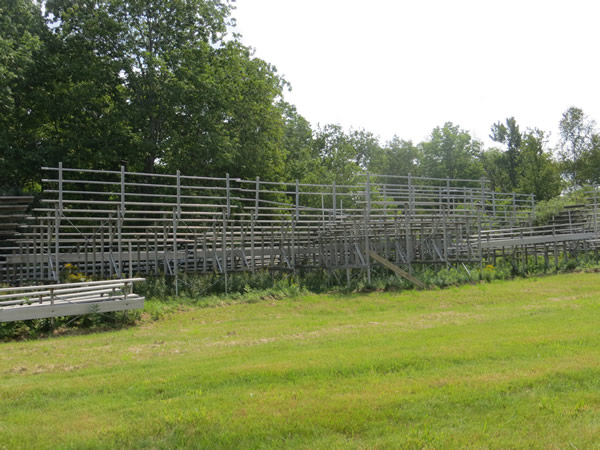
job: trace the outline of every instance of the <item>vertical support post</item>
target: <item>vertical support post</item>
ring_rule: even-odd
[[[531,193],[531,211],[530,226],[534,226],[533,225],[535,218],[535,197],[534,193]]]
[[[449,268],[448,257],[448,242],[447,223],[447,219],[448,205],[446,204],[443,209],[442,211],[443,217],[443,253],[444,259],[446,263],[446,267]]]
[[[300,180],[296,179],[295,190],[295,221],[297,222],[299,219],[299,200],[300,196],[299,189],[299,181]]]
[[[178,242],[177,238],[178,228],[178,221],[177,208],[173,208],[173,217],[172,221],[173,223],[172,227],[173,227],[172,233],[173,239],[172,238],[173,261],[173,273],[175,280],[175,293],[178,297]],[[165,250],[166,253],[166,247]]]
[[[59,263],[60,241],[60,227],[61,215],[58,205],[55,208],[55,223],[54,227],[55,241],[55,263],[54,278],[57,283],[59,283],[60,277]]]
[[[450,179],[448,176],[446,179],[446,201],[448,206],[449,206],[451,201],[450,190]]]
[[[60,244],[60,225],[61,219],[63,212],[63,166],[62,162],[59,162],[59,171],[58,175],[59,183],[59,194],[58,205],[55,209],[55,272],[54,277],[56,282],[58,283],[60,278],[59,262]]]
[[[324,233],[325,227],[325,215],[324,198],[324,194],[321,194],[321,204],[322,222],[322,230]]]
[[[231,268],[232,272],[234,271],[236,267],[235,246],[235,227],[233,226],[229,228],[230,242],[230,252]]]
[[[180,170],[176,170],[176,177],[177,184],[176,189],[177,211],[177,219],[180,220],[181,218],[181,214],[182,210],[181,205],[181,175]]]
[[[336,185],[335,180],[332,185],[332,196],[333,216],[333,220],[335,223],[337,216],[337,198]]]
[[[118,215],[118,247],[119,269],[118,277],[123,279],[123,260],[122,255],[123,251],[122,244],[122,229],[123,221],[125,213],[125,170],[124,166],[121,166],[120,195],[121,200],[120,203],[120,209]]]
[[[46,244],[47,248],[48,258],[48,264],[47,279],[49,280],[55,277],[53,273],[52,266],[52,251],[51,247],[52,241],[51,215],[49,211],[47,214],[47,222],[46,226],[47,228],[46,232],[47,240]],[[7,265],[6,279],[8,282],[8,267]]]
[[[299,181],[300,180],[296,179],[295,188],[295,214],[293,222],[292,233],[292,249],[291,253],[292,263],[292,267],[294,275],[296,274],[297,253],[296,249],[299,245],[298,240],[296,234],[297,226],[299,219],[299,199],[300,195],[299,190]]]
[[[229,218],[230,216],[231,207],[230,196],[230,177],[228,172],[226,175],[226,217]]]
[[[412,177],[411,173],[408,173],[408,186],[409,204],[409,208],[411,216],[413,214],[414,202],[414,195],[412,183]]]
[[[181,204],[181,174],[180,170],[176,170],[176,202],[177,200],[176,208],[173,212],[173,249],[174,255],[173,262],[174,266],[175,288],[175,295],[179,296],[178,281],[178,223],[181,218],[181,213],[182,209]],[[186,264],[187,266],[187,254],[185,257]]]
[[[255,229],[256,223],[258,216],[259,200],[260,184],[260,177],[256,176],[255,193],[255,204],[254,211],[251,222],[251,258],[252,262],[251,267],[254,273],[256,266],[255,257],[256,259],[255,250]],[[262,249],[262,250],[264,254],[264,249]]]
[[[132,243],[130,240],[128,243],[128,247],[129,265],[129,278],[133,278],[133,269],[132,250]],[[138,266],[139,264],[139,258],[138,260]]]
[[[104,227],[104,223],[103,221],[100,227],[100,258],[101,262],[100,269],[100,274],[102,277],[105,276],[105,270],[106,266],[105,257],[105,238]],[[110,220],[110,215],[109,217],[109,222]]]
[[[59,194],[58,203],[59,207],[59,211],[62,215],[63,209],[63,163],[59,161],[58,174]]]
[[[492,218],[495,222],[496,216],[496,205],[495,196],[495,192],[493,189],[491,193],[492,197],[492,208],[493,218]]]
[[[482,214],[480,213],[478,217],[478,256],[480,268],[480,280],[482,279],[483,271],[483,264],[482,243]]]
[[[349,250],[348,241],[349,231],[346,230],[347,226],[344,220],[343,230],[344,229],[343,237],[344,241],[344,263],[346,275],[347,287],[349,290],[351,283],[351,275],[349,265]]]
[[[384,216],[384,220],[388,219],[387,218],[387,186],[385,183],[383,186],[383,199],[384,205],[383,203]]]
[[[485,178],[481,176],[481,215],[482,219],[480,224],[480,228],[483,221],[484,216],[485,218],[485,209],[486,205],[485,192]]]
[[[593,217],[594,233],[596,239],[598,234],[597,215],[597,196],[598,186],[594,186],[594,202]]]
[[[482,242],[482,233],[483,221],[485,210],[485,178],[481,176],[481,207],[478,216],[478,256],[480,268],[480,280],[482,279],[483,271],[483,265]]]
[[[412,259],[413,255],[412,235],[411,237],[412,229],[412,220],[413,198],[412,177],[411,173],[408,173],[407,180],[408,198],[408,202],[407,213],[405,217],[406,239],[406,250],[409,272],[412,276]]]
[[[365,223],[365,258],[367,269],[367,274],[368,284],[371,285],[371,275],[370,258],[369,254],[370,250],[369,235],[369,230],[371,207],[371,195],[370,176],[367,171],[366,178],[365,192],[366,198]]]
[[[224,210],[222,217],[222,240],[221,244],[222,246],[222,270],[224,275],[225,289],[225,294],[228,295],[228,286],[227,263],[226,240],[226,235],[227,229],[226,225],[227,219],[227,214]]]

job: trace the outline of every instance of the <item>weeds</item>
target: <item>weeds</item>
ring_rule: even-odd
[[[89,314],[73,317],[72,316],[51,318],[38,319],[23,321],[0,323],[0,341],[17,340],[35,339],[64,334],[74,331],[101,331],[124,328],[136,324],[142,316],[141,311],[120,311],[104,313],[93,312]]]
[[[270,271],[242,272],[229,274],[227,280],[228,293],[225,294],[225,279],[221,274],[215,273],[206,275],[184,274],[177,278],[163,275],[145,277],[146,281],[135,285],[134,292],[147,298],[143,313],[139,311],[120,312],[99,314],[95,313],[75,318],[69,317],[33,320],[24,322],[0,323],[0,340],[33,339],[75,330],[97,330],[116,329],[134,325],[141,320],[157,320],[182,307],[208,307],[239,303],[254,303],[265,300],[274,300],[297,297],[307,293],[337,292],[343,294],[354,292],[385,291],[399,291],[413,289],[412,283],[391,273],[383,267],[372,266],[370,284],[365,270],[338,271],[316,270],[292,274],[282,271]],[[555,263],[548,265],[543,256],[529,255],[526,259],[498,258],[496,264],[478,265],[418,266],[414,266],[413,275],[431,287],[444,288],[479,282],[491,283],[496,280],[505,280],[576,271],[600,271],[598,255],[588,252],[578,258],[560,255]],[[77,266],[67,268],[64,274],[66,280],[80,280],[81,276],[77,272]]]

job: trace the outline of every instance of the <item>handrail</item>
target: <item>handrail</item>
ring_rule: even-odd
[[[56,284],[50,285],[28,286],[16,287],[0,288],[0,293],[4,292],[8,292],[16,290],[23,291],[34,291],[38,289],[43,288],[55,290],[61,288],[72,287],[75,285],[96,286],[100,286],[108,284],[124,283],[126,282],[130,283],[135,282],[145,281],[145,278],[129,278],[127,279],[123,279],[107,280],[86,282],[70,283]]]

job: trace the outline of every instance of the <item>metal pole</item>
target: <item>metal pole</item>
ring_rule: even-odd
[[[63,163],[59,162],[58,172],[59,172],[58,176],[59,180],[59,197],[58,201],[59,207],[59,211],[62,215],[63,207]]]
[[[224,274],[225,290],[225,294],[228,295],[228,286],[227,263],[226,240],[226,224],[227,218],[226,213],[224,210],[222,220],[222,259],[223,257],[222,265],[222,269]]]
[[[332,185],[332,192],[333,214],[333,218],[334,222],[336,220],[337,212],[337,202],[336,189],[336,185],[335,180]]]
[[[118,273],[119,278],[123,278],[123,274],[122,245],[122,228],[125,211],[125,170],[124,166],[121,166],[121,180],[120,184],[121,188],[121,197],[120,208],[118,216],[118,241],[119,275]]]
[[[59,262],[60,242],[59,244],[60,221],[61,217],[60,216],[59,208],[58,205],[55,209],[55,227],[54,231],[55,235],[55,262],[54,279],[58,284],[60,280]]]
[[[173,272],[175,279],[175,291],[177,297],[178,295],[178,248],[177,235],[178,225],[177,214],[177,210],[175,207],[173,210],[173,240],[172,244],[173,252]]]
[[[365,192],[366,198],[365,225],[365,258],[367,269],[368,284],[371,285],[371,274],[370,259],[369,232],[369,228],[371,208],[370,180],[370,176],[367,171],[366,178],[366,194]]]
[[[182,209],[181,208],[181,175],[180,170],[176,170],[177,182],[177,194],[176,192],[177,198],[177,220],[181,219],[181,213]]]
[[[260,179],[257,175],[256,179],[255,192],[255,204],[254,213],[252,217],[251,226],[251,253],[252,265],[251,263],[252,272],[254,272],[256,267],[256,263],[255,258],[256,258],[255,251],[255,230],[256,222],[258,217],[259,199]]]
[[[228,172],[226,175],[226,209],[227,207],[226,213],[226,217],[229,218],[230,216],[231,209],[230,196],[230,177]]]
[[[598,233],[597,220],[597,186],[594,186],[594,218],[593,216],[594,232],[596,238]]]

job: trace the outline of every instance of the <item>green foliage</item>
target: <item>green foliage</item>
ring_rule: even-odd
[[[523,138],[519,160],[520,167],[517,185],[517,192],[524,193],[533,193],[538,201],[550,199],[559,195],[561,191],[562,186],[559,167],[553,160],[550,153],[544,149],[546,145],[545,133],[540,130],[534,129],[527,132]]]
[[[560,133],[559,152],[563,174],[573,188],[581,186],[600,182],[600,138],[595,121],[589,118],[580,108],[570,107],[563,114],[559,126]]]
[[[285,102],[280,102],[279,106],[281,109],[284,122],[284,128],[283,145],[286,152],[286,171],[285,176],[288,181],[304,180],[306,176],[314,170],[318,164],[318,158],[313,147],[313,132],[309,122],[297,112],[295,106]]]
[[[506,125],[499,122],[492,125],[490,138],[494,141],[506,145],[507,149],[503,159],[507,173],[510,186],[505,192],[509,192],[515,189],[518,183],[518,177],[522,137],[521,133],[514,117],[506,118]]]
[[[544,225],[549,223],[553,217],[557,215],[564,210],[566,206],[581,204],[586,204],[586,199],[592,195],[596,195],[594,188],[588,186],[567,192],[562,195],[546,200],[541,201],[536,204],[536,216],[535,220],[537,225]]]
[[[232,2],[221,0],[126,2],[122,0],[81,1],[51,0],[43,3],[31,0],[11,0],[0,6],[0,192],[40,191],[40,166],[55,166],[60,160],[67,166],[110,170],[126,164],[127,169],[147,172],[180,170],[185,174],[268,179],[323,184],[356,184],[365,170],[381,174],[476,179],[485,174],[496,190],[535,194],[538,200],[548,200],[561,192],[561,175],[572,187],[600,181],[600,138],[595,125],[579,108],[568,108],[560,123],[560,166],[552,158],[543,132],[536,129],[521,132],[514,116],[493,124],[490,137],[506,148],[483,150],[480,142],[473,140],[468,132],[450,122],[434,129],[426,141],[416,144],[396,137],[382,145],[377,137],[365,129],[345,130],[339,125],[327,124],[312,130],[310,123],[282,98],[288,85],[271,64],[255,57],[252,50],[242,44],[232,29]]]
[[[75,334],[113,330],[135,325],[141,317],[141,311],[119,311],[115,312],[102,313],[94,312],[80,316],[73,317],[71,316],[30,320],[26,321],[6,322],[0,323],[0,341],[37,339],[66,334]]]
[[[521,133],[514,117],[506,119],[506,126],[500,122],[493,124],[491,137],[493,140],[506,146],[505,152],[494,147],[481,153],[481,159],[486,176],[491,180],[492,188],[502,192],[515,192],[527,194],[534,194],[537,200],[547,200],[560,194],[562,185],[559,165],[554,160],[550,151],[546,150],[547,144],[546,134],[538,129],[530,129]]]
[[[31,182],[40,178],[35,175],[47,156],[42,153],[37,145],[43,133],[39,128],[44,121],[35,107],[49,81],[44,78],[45,59],[50,32],[45,26],[38,4],[30,0],[10,0],[0,3],[0,191],[18,192]]]
[[[351,135],[347,134],[340,125],[326,125],[317,129],[314,134],[313,144],[314,154],[318,156],[318,165],[313,172],[306,175],[303,181],[314,184],[329,184],[333,183],[342,184],[353,184],[357,179],[357,175],[362,172],[361,168],[358,162],[358,153],[356,144]]]
[[[207,275],[193,274],[184,274],[176,279],[172,276],[148,276],[144,282],[135,284],[135,292],[147,298],[153,298],[169,302],[179,302],[175,293],[179,293],[179,298],[186,299],[195,304],[203,304],[207,305],[216,304],[233,300],[245,301],[265,297],[281,298],[296,295],[304,289],[304,284],[300,283],[298,279],[291,275],[281,271],[270,272],[266,271],[248,272],[241,272],[227,275],[227,294],[225,294],[225,276],[216,273]]]
[[[0,89],[0,121],[5,121],[0,128],[0,188],[19,187],[41,178],[39,168],[62,161],[68,166],[111,170],[125,163],[129,169],[148,172],[181,170],[186,174],[223,176],[227,171],[233,176],[280,178],[284,173],[286,150],[283,145],[284,123],[278,104],[286,84],[271,65],[257,58],[233,36],[227,36],[231,8],[229,3],[213,0],[130,2],[115,0],[73,2],[61,0],[45,1],[47,24],[43,21],[39,5],[22,0],[12,3],[1,19],[16,26],[0,28],[0,48],[15,49],[15,54],[0,60],[2,75]]]
[[[503,151],[497,148],[490,148],[481,153],[480,157],[486,178],[490,180],[492,189],[498,192],[509,192],[513,190],[512,183],[506,168],[508,164],[506,156]]]
[[[422,144],[423,154],[422,165],[423,169],[422,174],[426,176],[439,178],[476,179],[483,175],[483,170],[478,157],[481,151],[481,143],[472,139],[469,133],[450,122],[446,122],[443,127],[437,127],[433,130],[430,140]]]
[[[371,268],[371,284],[364,270],[351,270],[349,283],[345,271],[312,270],[294,275],[279,271],[240,272],[228,275],[227,281],[228,293],[225,295],[225,278],[219,274],[202,275],[184,274],[176,280],[171,276],[150,276],[142,283],[136,283],[134,292],[147,298],[144,313],[152,320],[157,320],[186,306],[195,307],[211,307],[239,303],[255,303],[260,301],[293,298],[310,293],[336,292],[345,294],[375,291],[405,291],[414,289],[413,284],[405,279],[397,276],[381,266],[376,265]],[[597,271],[600,267],[599,255],[589,252],[583,256],[569,257],[559,253],[558,261],[551,260],[548,267],[542,255],[529,255],[523,264],[523,259],[497,258],[496,266],[489,264],[481,269],[479,265],[461,265],[432,268],[415,266],[413,275],[430,287],[445,288],[479,282],[491,282],[497,280],[508,280],[518,277],[533,277],[546,274],[569,272],[576,270],[590,270]],[[94,313],[75,318],[66,317],[7,323],[0,323],[0,340],[31,339],[80,330],[101,331],[134,325],[144,318],[139,311],[110,313]],[[63,275],[68,282],[73,275],[78,276],[75,266],[66,268]]]
[[[422,147],[413,145],[412,141],[405,141],[395,136],[392,140],[387,142],[385,146],[374,153],[370,160],[369,169],[372,173],[384,175],[405,176],[409,174],[416,176],[420,175],[422,159],[423,159],[422,151]],[[388,183],[398,183],[398,179],[388,179]]]

